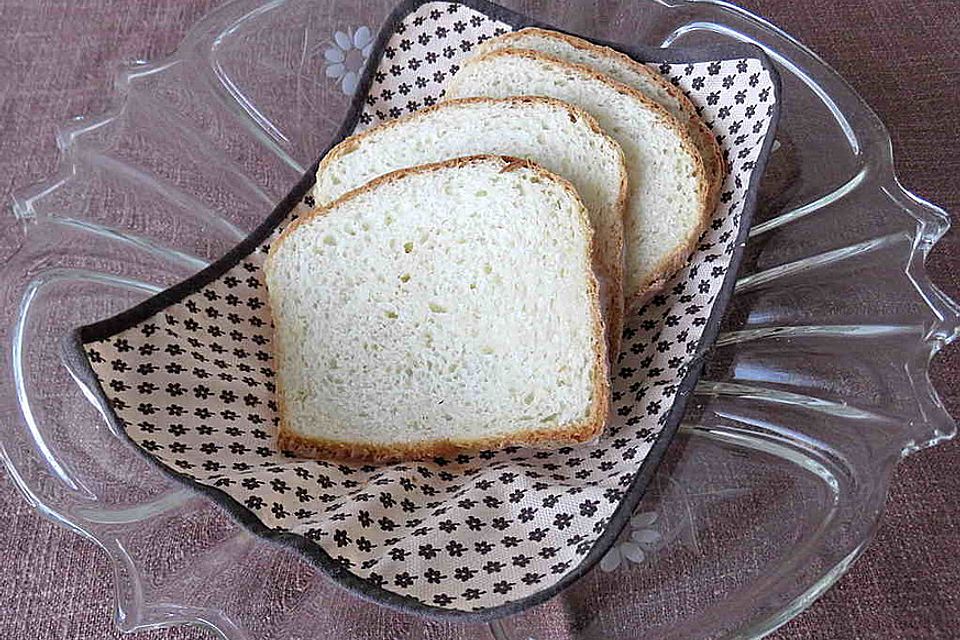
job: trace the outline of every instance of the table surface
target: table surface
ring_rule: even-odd
[[[876,0],[868,3],[861,0],[743,0],[741,4],[785,29],[816,51],[854,86],[885,122],[892,137],[898,173],[906,188],[950,211],[960,210],[960,89],[960,4],[955,0]],[[7,203],[12,189],[50,176],[56,164],[55,127],[73,115],[98,113],[106,107],[116,60],[154,59],[172,52],[188,28],[219,2],[208,0],[0,0],[0,151],[0,201]],[[778,639],[955,638],[960,618],[960,501],[960,442],[956,441],[914,455],[899,466],[877,537],[853,569],[807,611],[771,636]],[[0,638],[42,640],[121,638],[113,623],[113,577],[104,552],[74,534],[38,517],[6,479],[0,482],[0,508],[5,515],[0,531]],[[927,265],[936,283],[951,297],[960,299],[960,238],[952,231],[938,244]],[[944,351],[933,364],[931,376],[952,415],[960,415],[960,352],[955,346]],[[138,633],[135,637],[169,640],[211,640],[215,635],[200,629],[179,628]],[[0,223],[0,261],[11,253],[11,234],[3,234]]]

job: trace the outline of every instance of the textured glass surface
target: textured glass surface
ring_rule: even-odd
[[[896,462],[905,455],[953,436],[956,428],[927,381],[927,364],[935,351],[957,334],[957,307],[929,283],[923,259],[949,225],[945,213],[902,190],[893,174],[890,141],[882,125],[849,87],[808,50],[761,20],[719,3],[606,2],[600,18],[575,2],[504,2],[510,7],[566,29],[609,40],[680,47],[735,40],[761,44],[777,63],[783,82],[783,113],[735,297],[676,442],[617,546],[593,572],[548,604],[489,626],[466,627],[414,618],[360,601],[333,586],[294,552],[272,546],[248,533],[204,499],[184,490],[126,447],[89,402],[61,358],[59,340],[69,329],[120,312],[216,260],[260,221],[336,132],[371,40],[393,2],[280,1],[231,3],[201,20],[170,59],[130,65],[117,77],[113,112],[70,121],[57,135],[62,157],[59,174],[14,196],[13,213],[21,220],[22,246],[2,272],[2,453],[10,476],[41,513],[96,541],[109,552],[116,570],[118,622],[123,629],[182,623],[206,624],[231,640],[267,638],[549,638],[561,631],[580,638],[679,638],[759,637],[801,611],[849,567],[873,534]]]

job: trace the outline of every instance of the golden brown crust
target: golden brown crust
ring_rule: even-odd
[[[615,58],[638,73],[647,77],[678,101],[682,111],[696,117],[695,108],[686,96],[676,87],[671,83],[665,80],[662,75],[630,57],[610,47],[599,45],[578,37],[555,31],[534,27],[527,27],[520,30],[503,34],[485,41],[478,50],[478,54],[482,54],[492,49],[499,43],[513,43],[509,48],[523,49],[523,45],[516,45],[514,41],[521,40],[527,36],[533,36],[541,38],[562,41],[574,48],[604,56]]]
[[[609,356],[611,364],[615,362],[619,355],[622,344],[622,336],[627,308],[625,295],[621,295],[615,299],[614,308],[609,310],[608,327]],[[622,149],[618,143],[616,148],[620,151],[621,159],[621,180],[617,203],[617,209],[621,220],[625,219],[629,198],[629,181]],[[626,270],[625,263],[625,234],[621,233],[619,240],[616,244],[618,272],[620,287],[620,293],[624,294],[625,274]],[[616,304],[617,298],[621,304]]]
[[[466,60],[461,68],[465,69],[485,60],[501,57],[518,57],[559,66],[565,69],[573,69],[595,81],[605,84],[622,94],[630,96],[640,102],[648,109],[653,111],[659,121],[663,124],[678,132],[682,137],[689,138],[689,136],[676,118],[669,113],[666,109],[636,89],[613,79],[590,66],[569,62],[559,57],[533,50],[518,48],[502,48],[473,56]],[[448,92],[458,84],[459,73],[449,80]],[[524,97],[541,97],[539,96],[520,96]]]
[[[707,191],[706,195],[708,212],[712,215],[718,205],[723,185],[726,175],[726,165],[721,148],[715,136],[708,126],[698,117],[690,123],[695,130],[692,132],[695,141],[699,141],[696,145],[703,163],[707,181]]]
[[[486,59],[515,56],[555,65],[569,69],[575,69],[582,74],[636,100],[653,112],[659,123],[672,130],[680,140],[683,148],[694,162],[698,186],[696,196],[699,202],[699,217],[697,225],[692,229],[685,240],[659,262],[635,292],[624,290],[625,310],[634,309],[647,297],[664,286],[669,278],[686,263],[695,248],[701,234],[708,224],[713,212],[710,199],[711,187],[707,179],[702,159],[688,130],[664,108],[634,88],[619,82],[586,65],[571,63],[552,55],[526,49],[503,48],[479,54],[464,62],[463,69]],[[457,75],[450,81],[455,87]]]
[[[672,276],[686,264],[695,250],[701,236],[709,225],[714,211],[711,201],[711,187],[702,176],[704,172],[702,162],[699,156],[692,147],[692,143],[688,140],[684,140],[684,144],[697,163],[699,168],[698,172],[701,177],[699,181],[697,197],[701,204],[697,224],[689,231],[685,240],[659,262],[650,274],[638,288],[638,291],[625,298],[625,306],[628,310],[637,308],[652,295],[662,290]]]
[[[281,450],[309,457],[362,461],[381,461],[415,459],[444,455],[459,451],[498,448],[510,444],[535,446],[539,445],[584,442],[602,433],[609,407],[610,395],[606,342],[604,338],[604,326],[600,312],[598,284],[591,268],[593,232],[586,209],[573,185],[563,177],[549,172],[533,162],[508,156],[476,155],[403,169],[389,173],[345,194],[329,204],[314,210],[291,223],[270,246],[265,267],[269,271],[277,249],[293,230],[308,221],[327,214],[342,203],[364,193],[411,175],[480,163],[499,162],[503,169],[515,170],[523,168],[533,171],[541,178],[558,183],[578,204],[578,221],[587,240],[584,261],[587,273],[588,298],[593,327],[593,398],[587,415],[582,421],[554,429],[547,428],[521,431],[490,438],[458,441],[448,440],[407,444],[351,443],[303,436],[292,432],[287,423],[281,375],[276,376],[279,417],[278,445]],[[274,352],[281,355],[279,341],[274,340]]]
[[[567,112],[574,123],[577,117],[584,122],[593,133],[601,137],[618,152],[621,177],[621,184],[615,212],[619,212],[618,219],[621,223],[618,228],[616,237],[610,239],[617,257],[612,260],[603,261],[603,255],[597,255],[596,263],[612,291],[609,295],[610,304],[606,305],[605,323],[609,355],[614,361],[619,354],[622,335],[625,309],[623,290],[625,269],[624,260],[624,237],[622,221],[626,211],[628,192],[628,180],[625,161],[621,146],[601,128],[593,116],[579,107],[553,98],[540,96],[513,96],[504,98],[469,97],[445,100],[435,105],[380,124],[345,139],[331,149],[320,162],[317,172],[318,178],[336,160],[358,148],[364,141],[395,127],[427,118],[435,113],[467,106],[481,105],[498,105],[517,106],[527,104],[543,104]]]
[[[442,440],[408,444],[355,443],[316,438],[307,438],[291,432],[284,428],[285,424],[281,416],[278,444],[280,450],[305,457],[349,461],[391,462],[449,456],[463,452],[499,449],[510,445],[537,447],[584,443],[594,438],[602,432],[603,420],[594,420],[592,411],[590,419],[559,429],[536,429],[511,433],[507,435],[473,440]]]
[[[478,50],[478,56],[490,51],[502,43],[521,50],[523,45],[516,42],[528,36],[551,40],[561,41],[576,49],[613,59],[636,73],[645,77],[668,94],[677,102],[680,112],[684,115],[688,131],[702,160],[708,183],[708,207],[712,212],[718,201],[726,170],[722,151],[713,133],[698,114],[695,106],[686,94],[656,71],[625,54],[610,47],[599,45],[575,36],[536,27],[529,27],[497,36],[483,43]]]

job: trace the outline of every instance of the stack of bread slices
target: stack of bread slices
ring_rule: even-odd
[[[275,333],[281,448],[304,456],[356,460],[400,460],[442,455],[465,449],[491,449],[510,444],[549,445],[587,441],[601,434],[609,405],[608,365],[618,355],[625,313],[658,289],[689,257],[716,204],[724,169],[721,149],[686,97],[659,74],[618,52],[555,31],[525,29],[486,41],[449,81],[442,103],[349,137],[332,149],[320,163],[313,193],[318,208],[290,224],[270,248],[265,272]]]

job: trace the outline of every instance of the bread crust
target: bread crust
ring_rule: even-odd
[[[647,78],[676,100],[687,121],[688,130],[694,142],[703,163],[708,183],[708,208],[713,212],[718,202],[726,172],[726,165],[721,148],[714,134],[698,114],[692,101],[676,86],[651,68],[610,47],[599,45],[578,37],[563,33],[535,27],[528,27],[517,31],[505,33],[481,44],[478,50],[479,54],[492,50],[497,43],[514,43],[529,35],[544,39],[562,41],[574,48],[612,59]],[[522,44],[509,47],[523,49]]]
[[[598,283],[591,267],[593,232],[586,209],[573,185],[562,177],[547,171],[533,162],[507,156],[475,155],[397,170],[379,177],[324,206],[315,209],[289,224],[270,246],[264,269],[270,272],[277,249],[296,228],[308,221],[325,215],[342,203],[381,186],[403,179],[407,176],[475,164],[497,163],[503,172],[522,168],[532,171],[540,178],[558,183],[578,204],[578,221],[587,240],[587,249],[583,258],[587,273],[588,297],[593,328],[592,400],[586,417],[581,421],[559,427],[518,431],[500,436],[479,439],[425,441],[406,444],[354,443],[309,437],[293,432],[286,420],[286,410],[281,376],[277,376],[276,394],[278,401],[278,446],[281,450],[310,458],[326,458],[350,461],[373,461],[382,462],[420,459],[445,455],[455,452],[496,448],[511,445],[538,445],[585,442],[599,435],[604,428],[610,404],[610,388],[604,326],[600,312]],[[279,341],[273,340],[275,353],[282,355]],[[270,305],[272,319],[277,323]]]
[[[463,69],[482,61],[499,57],[521,57],[574,70],[617,91],[638,101],[654,113],[658,121],[677,135],[684,150],[694,162],[698,186],[696,195],[699,213],[697,223],[678,246],[658,262],[635,292],[624,291],[625,311],[635,309],[652,294],[663,288],[669,278],[685,264],[695,248],[713,213],[709,196],[709,185],[701,156],[688,130],[664,108],[634,88],[619,82],[586,65],[571,63],[554,56],[527,49],[502,48],[480,54],[469,59],[463,64]],[[449,83],[455,87],[457,80],[456,74]]]
[[[609,143],[618,152],[621,180],[616,207],[619,224],[612,239],[617,257],[608,264],[601,261],[595,261],[607,267],[602,270],[604,278],[610,281],[613,291],[605,318],[605,330],[610,358],[614,361],[620,352],[626,303],[624,298],[625,250],[623,223],[629,196],[628,178],[624,156],[620,144],[605,132],[592,115],[577,106],[550,97],[534,96],[514,96],[503,98],[469,97],[445,100],[437,104],[380,124],[346,138],[331,149],[320,162],[317,172],[318,177],[327,170],[331,163],[360,146],[365,140],[386,130],[423,119],[432,114],[465,106],[484,105],[517,107],[526,104],[542,104],[558,109],[582,120],[591,131]]]

